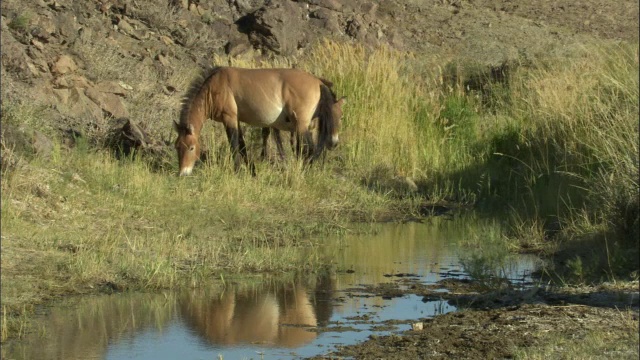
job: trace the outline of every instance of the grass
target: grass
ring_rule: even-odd
[[[341,232],[351,222],[414,216],[422,202],[474,203],[481,217],[496,217],[512,230],[505,234],[480,234],[474,243],[479,254],[468,263],[479,271],[497,261],[483,239],[492,238],[491,245],[514,251],[542,251],[558,260],[546,272],[569,283],[638,278],[638,45],[598,43],[575,48],[573,58],[542,58],[535,64],[513,64],[506,75],[496,80],[473,67],[438,63],[384,48],[369,50],[356,45],[323,42],[298,59],[275,59],[259,63],[252,60],[214,58],[215,62],[243,66],[297,66],[333,81],[337,95],[347,95],[340,148],[329,153],[324,164],[308,168],[293,159],[278,165],[257,162],[257,177],[232,171],[226,139],[221,128],[210,123],[203,129],[209,157],[194,177],[178,179],[173,168],[155,168],[140,157],[118,160],[95,144],[102,144],[104,132],[90,132],[70,151],[56,141],[50,157],[30,156],[3,137],[2,162],[2,271],[3,339],[21,334],[20,317],[36,305],[62,295],[125,289],[158,289],[182,285],[199,286],[206,280],[230,274],[314,271],[320,264],[309,235]],[[164,75],[109,48],[83,46],[78,40],[75,51],[92,67],[93,81],[143,79],[131,98],[130,114],[164,137],[179,109],[178,99],[158,93],[153,84],[165,80],[183,89],[194,75],[194,70],[178,68]],[[2,115],[3,128],[27,123],[47,127],[35,104],[4,103]],[[405,178],[416,180],[419,190],[409,195],[388,185]],[[258,155],[259,130],[248,130],[252,156]],[[484,84],[470,88],[470,80]]]

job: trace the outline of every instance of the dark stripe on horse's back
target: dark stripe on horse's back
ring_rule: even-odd
[[[319,155],[324,149],[325,145],[332,135],[334,130],[333,106],[336,101],[335,95],[331,89],[322,83],[320,86],[321,93],[320,100],[313,117],[319,119],[319,127],[318,142],[316,151],[316,155]]]

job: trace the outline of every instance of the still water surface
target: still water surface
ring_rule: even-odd
[[[333,275],[307,280],[281,282],[273,280],[249,284],[229,284],[224,291],[204,289],[148,294],[142,293],[109,295],[87,298],[71,306],[53,308],[38,326],[38,331],[25,341],[4,345],[3,357],[7,359],[289,359],[328,353],[337,345],[351,344],[365,340],[372,334],[383,335],[409,329],[412,321],[457,310],[444,300],[423,302],[422,297],[414,295],[386,299],[362,291],[362,286],[393,282],[397,279],[389,275],[408,274],[421,283],[433,284],[444,278],[469,278],[460,260],[466,250],[458,245],[467,236],[471,236],[468,226],[462,224],[460,219],[451,220],[441,217],[421,223],[375,225],[372,233],[365,235],[348,235],[322,241],[322,252],[327,261],[337,270]],[[534,257],[515,256],[500,266],[502,274],[513,281],[527,281],[536,264]],[[396,319],[392,325],[383,322]]]

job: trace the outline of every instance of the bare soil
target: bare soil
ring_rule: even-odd
[[[443,67],[452,62],[471,62],[490,68],[512,62],[527,62],[550,53],[561,54],[572,47],[593,40],[638,42],[638,1],[626,0],[613,2],[605,0],[520,2],[507,0],[391,0],[379,1],[357,0],[289,0],[271,1],[249,0],[176,0],[154,1],[98,0],[77,2],[69,0],[46,0],[30,1],[6,0],[1,3],[2,57],[2,102],[26,102],[40,108],[38,115],[55,131],[46,134],[50,136],[66,136],[80,133],[98,138],[106,136],[126,118],[157,139],[171,132],[170,119],[176,118],[180,102],[195,69],[212,64],[214,55],[247,58],[287,57],[293,59],[309,51],[318,40],[326,38],[344,42],[359,43],[371,48],[383,45],[417,54],[417,59],[432,59]]]

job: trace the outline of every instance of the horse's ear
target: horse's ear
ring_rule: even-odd
[[[336,104],[341,107],[346,103],[346,98],[347,100],[346,96],[341,97],[337,102],[336,100]]]
[[[180,131],[180,126],[174,119],[173,124],[173,129],[177,132],[179,133]]]

